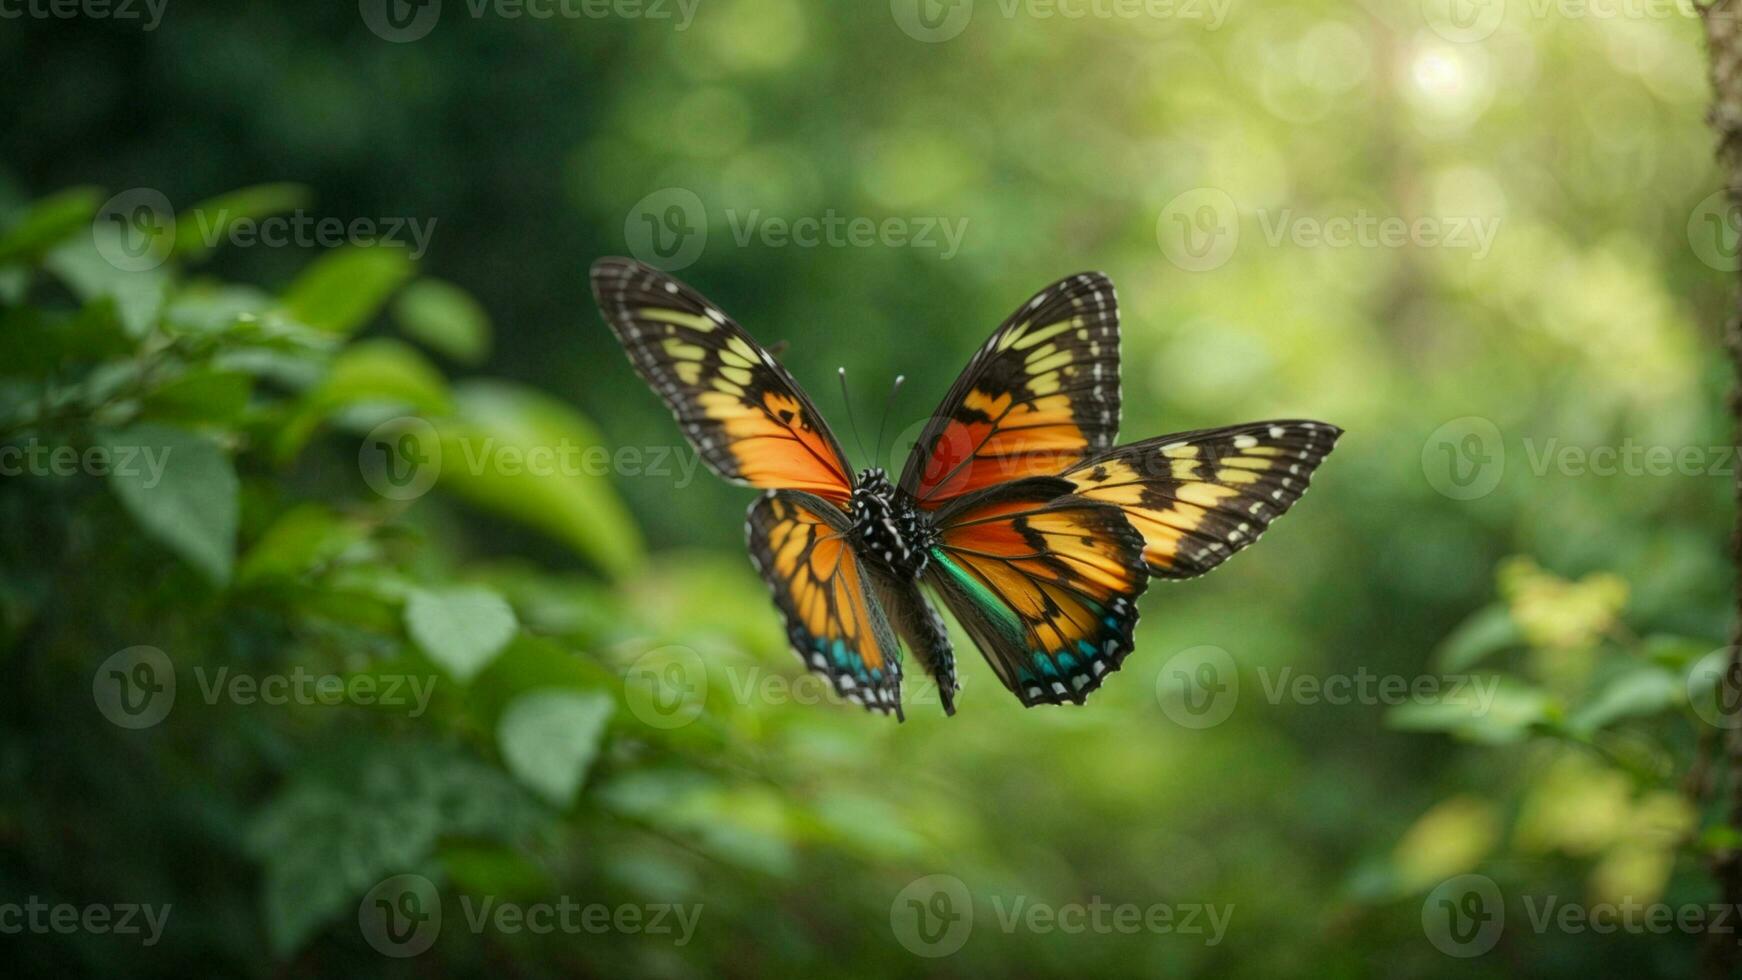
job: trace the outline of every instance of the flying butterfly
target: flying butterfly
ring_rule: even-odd
[[[1151,578],[1182,579],[1204,574],[1247,546],[1298,500],[1343,430],[1315,420],[1276,420],[1182,433],[1115,446],[1120,411],[1119,312],[1112,282],[1099,272],[1068,276],[1036,293],[988,337],[922,430],[898,479],[875,467],[855,472],[813,402],[770,352],[705,297],[660,270],[629,259],[606,258],[590,270],[595,300],[637,371],[660,394],[702,460],[723,479],[765,490],[749,509],[746,525],[751,557],[774,596],[793,650],[846,700],[901,717],[902,648],[911,652],[935,682],[946,713],[953,714],[958,682],[950,636],[926,592],[940,597],[1004,683],[1024,705],[1082,703],[1132,651],[1138,599]]]

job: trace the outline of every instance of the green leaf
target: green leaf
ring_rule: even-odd
[[[1508,679],[1490,676],[1474,678],[1457,697],[1407,703],[1392,709],[1386,716],[1387,725],[1396,730],[1445,732],[1486,744],[1504,744],[1522,740],[1539,726],[1553,723],[1559,709],[1547,693],[1528,685]]]
[[[193,425],[229,425],[239,420],[247,407],[252,390],[252,377],[242,372],[196,369],[159,387],[144,398],[144,414],[155,419]]]
[[[373,408],[383,418],[407,414],[441,416],[451,411],[452,405],[445,377],[412,347],[396,340],[383,339],[353,344],[335,359],[326,380],[305,394],[277,437],[275,452],[281,461],[297,454],[320,424],[343,410],[365,407]]]
[[[609,574],[621,577],[640,564],[644,550],[635,523],[605,474],[589,469],[585,450],[602,446],[604,441],[592,424],[568,405],[529,389],[496,382],[473,382],[456,391],[456,418],[441,426],[441,488],[476,505],[541,530],[570,545]],[[530,465],[534,452],[546,454],[538,466]]]
[[[1621,719],[1653,715],[1681,705],[1687,697],[1685,685],[1675,674],[1657,667],[1639,667],[1613,678],[1600,692],[1570,715],[1567,724],[1575,733],[1588,734]]]
[[[1437,655],[1441,668],[1448,673],[1462,673],[1492,654],[1523,643],[1523,637],[1505,604],[1494,604],[1471,614],[1443,643]]]
[[[307,205],[312,195],[304,185],[289,183],[255,185],[229,192],[199,203],[177,216],[175,254],[186,261],[198,261],[225,239],[232,225],[245,220],[253,220],[298,209]]]
[[[365,538],[366,530],[361,523],[345,520],[320,505],[304,504],[285,513],[264,532],[239,565],[237,582],[250,584],[267,580],[296,578],[331,561]]]
[[[160,266],[144,269],[124,269],[110,262],[98,245],[98,238],[110,243],[119,238],[121,232],[106,223],[93,227],[92,234],[73,238],[51,251],[45,259],[44,266],[61,279],[76,296],[87,303],[103,299],[112,300],[123,325],[132,337],[142,337],[149,331],[164,306],[170,287],[170,279],[166,269]]]
[[[413,274],[413,265],[404,248],[382,245],[373,247],[353,246],[332,251],[313,262],[287,289],[282,299],[282,308],[286,315],[306,325],[332,333],[349,335],[372,319],[395,290]]]
[[[497,740],[508,770],[529,788],[553,804],[567,807],[573,800],[597,753],[600,742],[615,705],[609,696],[601,693],[551,689],[527,693],[511,702],[497,726]]]
[[[408,598],[405,610],[406,627],[412,638],[426,654],[462,684],[468,683],[495,658],[515,635],[517,623],[512,607],[496,592],[475,586],[462,586],[440,590],[418,590]]]
[[[1654,634],[1646,637],[1641,644],[1640,655],[1645,660],[1671,670],[1684,671],[1712,651],[1715,644],[1708,640],[1667,634]]]
[[[133,351],[136,345],[122,325],[112,299],[99,299],[85,305],[74,315],[60,315],[32,308],[20,308],[0,313],[0,376],[38,378],[79,365],[119,358]]]
[[[529,837],[547,822],[539,805],[506,775],[455,749],[424,745],[347,743],[307,760],[278,795],[259,811],[247,834],[248,851],[263,865],[263,901],[268,938],[275,954],[283,957],[295,952],[325,925],[349,917],[354,930],[358,899],[384,878],[408,872],[441,878],[433,853],[443,837],[474,838],[512,843]]]
[[[75,187],[57,193],[36,202],[0,236],[0,264],[36,261],[54,247],[74,235],[88,230],[102,199],[100,190],[89,187]]]
[[[421,279],[407,287],[394,301],[393,314],[403,332],[453,360],[470,365],[480,364],[488,355],[491,338],[491,324],[483,307],[468,293],[454,285],[436,279]]]
[[[212,442],[181,429],[154,423],[142,423],[100,436],[110,455],[109,485],[145,533],[170,548],[220,585],[229,580],[233,562],[238,514],[238,480],[229,457]]]

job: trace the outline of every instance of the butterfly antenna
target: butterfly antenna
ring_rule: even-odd
[[[845,408],[854,437],[855,442],[862,457],[865,455],[861,436],[856,424],[856,419],[853,412],[851,399],[848,393],[845,368],[843,366],[838,368],[838,375]]]
[[[897,375],[886,400],[885,408],[877,430],[876,445],[877,459],[881,461],[881,454],[883,450],[883,439],[885,426],[889,417],[892,406],[898,392],[905,380],[905,375]]]

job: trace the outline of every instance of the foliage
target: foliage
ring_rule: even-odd
[[[1,44],[0,107],[0,449],[41,447],[44,464],[0,480],[0,896],[174,904],[160,945],[93,934],[22,936],[21,972],[267,975],[363,971],[690,976],[831,973],[858,975],[1686,974],[1697,937],[1534,927],[1524,900],[1710,902],[1704,857],[1742,838],[1712,806],[1698,766],[1728,606],[1725,374],[1710,327],[1728,311],[1728,280],[1690,230],[1713,189],[1697,26],[1689,19],[1577,18],[1511,4],[1506,27],[1484,43],[1448,43],[1423,25],[1424,4],[1236,3],[1227,25],[1034,17],[983,1],[962,37],[931,45],[902,34],[887,5],[708,0],[686,32],[648,21],[469,17],[454,3],[427,39],[387,44],[344,3],[288,12],[181,3],[149,38],[91,22],[7,21]],[[1305,500],[1252,550],[1206,580],[1151,588],[1134,656],[1083,711],[1021,710],[958,636],[965,687],[956,718],[916,702],[900,727],[834,702],[801,671],[741,547],[743,493],[694,470],[635,465],[676,447],[676,430],[598,324],[583,282],[591,258],[625,252],[639,201],[674,186],[704,201],[709,245],[683,275],[771,343],[815,396],[849,363],[857,398],[899,372],[910,376],[888,428],[910,436],[978,341],[1029,290],[1079,268],[1104,268],[1121,287],[1126,437],[1264,417],[1318,416],[1350,430]],[[1226,938],[1005,927],[1014,902],[1231,905]],[[737,233],[752,216],[790,218],[843,215],[968,222],[959,255],[908,247],[795,247]],[[439,218],[427,256],[389,247],[236,247],[225,226],[300,210],[318,216]],[[469,926],[469,909],[558,899],[611,906],[701,905],[690,941],[628,929],[548,934]],[[1493,249],[1304,245],[1273,226],[1364,215],[1494,219]],[[1424,936],[1423,911],[1441,881],[1472,872],[1506,894],[1506,933],[1486,956],[1454,960]],[[433,881],[446,917],[438,943],[415,959],[384,958],[358,924],[374,888],[399,874]],[[973,898],[973,935],[952,957],[917,959],[891,927],[904,888],[934,873],[962,879]],[[1224,191],[1239,209],[1240,246],[1218,269],[1182,268],[1156,234],[1171,202],[1203,187]],[[137,186],[162,191],[180,219],[149,269],[117,269],[103,202]],[[1495,426],[1505,462],[1490,493],[1464,498],[1435,488],[1440,430],[1475,416]],[[129,729],[102,694],[160,649],[177,683],[166,718]],[[1595,473],[1561,453],[1638,445],[1703,453],[1694,471]],[[502,462],[561,445],[609,451],[611,465],[550,472]],[[1208,664],[1227,712],[1207,726],[1181,707]]]

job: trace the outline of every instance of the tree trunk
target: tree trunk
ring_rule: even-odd
[[[1708,121],[1718,138],[1717,152],[1731,208],[1742,208],[1742,25],[1738,19],[1738,0],[1717,0],[1700,9],[1707,40],[1713,99]],[[1728,723],[1721,732],[1718,770],[1723,774],[1725,819],[1730,827],[1742,828],[1742,473],[1738,474],[1735,489],[1738,513],[1729,545],[1736,573],[1734,616],[1726,669],[1720,681],[1719,708]],[[1736,376],[1728,401],[1738,451],[1742,453],[1742,305],[1731,311],[1723,328],[1723,344]],[[1702,953],[1702,974],[1715,980],[1735,976],[1742,959],[1742,949],[1731,934],[1711,932],[1705,936]],[[1710,867],[1721,893],[1721,901],[1732,907],[1742,907],[1742,850],[1727,848],[1714,856]]]

